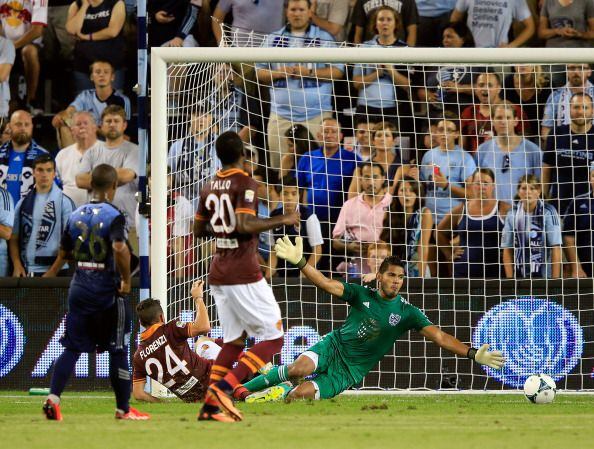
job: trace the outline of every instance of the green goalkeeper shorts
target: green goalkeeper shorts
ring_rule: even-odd
[[[316,399],[329,399],[339,394],[354,385],[355,383],[344,362],[340,356],[336,343],[332,337],[328,335],[321,340],[302,354],[313,360],[317,367],[313,373],[317,375],[311,381],[317,389]]]

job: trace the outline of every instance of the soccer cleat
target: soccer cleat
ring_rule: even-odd
[[[129,407],[129,412],[125,413],[120,410],[116,410],[115,418],[121,420],[150,420],[150,415],[146,413],[143,413],[132,407]]]
[[[204,411],[201,411],[198,416],[198,421],[208,421],[231,422],[236,422],[236,420],[230,416],[220,411],[213,413],[208,412]]]
[[[239,409],[235,408],[232,397],[220,389],[214,384],[208,387],[205,399],[206,403],[215,405],[236,421],[240,421],[243,419],[242,414]]]
[[[63,420],[61,413],[59,404],[55,403],[47,398],[43,406],[43,412],[48,420],[52,420],[61,421]]]
[[[278,385],[277,385],[258,392],[253,393],[245,398],[245,403],[259,403],[274,402],[283,400],[292,389],[293,387],[287,383],[283,383]]]

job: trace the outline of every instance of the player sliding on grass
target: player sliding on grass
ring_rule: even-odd
[[[384,259],[377,274],[378,289],[373,289],[330,279],[308,264],[303,256],[301,237],[297,237],[295,246],[287,236],[277,240],[275,247],[277,256],[297,266],[314,285],[350,304],[351,309],[343,326],[327,335],[319,342],[300,355],[294,363],[273,368],[268,374],[259,376],[244,385],[250,391],[259,391],[275,385],[265,391],[248,396],[247,402],[276,400],[284,397],[288,400],[297,399],[328,399],[361,382],[364,377],[393,346],[394,342],[405,332],[414,329],[441,347],[461,356],[470,358],[483,365],[499,370],[505,362],[500,351],[488,351],[489,345],[485,344],[479,349],[471,348],[432,324],[420,309],[410,304],[398,294],[404,280],[404,266],[398,257],[391,256]],[[278,384],[291,380],[299,380],[314,373],[318,375],[314,380],[306,381],[289,391]]]
[[[147,376],[163,385],[184,402],[195,402],[203,400],[208,384],[212,364],[221,348],[209,339],[199,339],[196,343],[204,357],[200,356],[189,347],[187,339],[207,334],[210,329],[210,323],[203,297],[203,281],[198,281],[193,284],[191,292],[196,308],[195,322],[185,323],[174,320],[165,323],[163,311],[159,300],[149,299],[140,302],[136,309],[140,324],[146,329],[140,336],[140,342],[133,358],[133,395],[135,399],[150,402],[156,402],[159,400],[143,390]]]

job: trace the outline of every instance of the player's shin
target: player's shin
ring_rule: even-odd
[[[271,360],[276,353],[280,352],[284,339],[282,337],[277,339],[264,341],[253,346],[250,350],[243,354],[240,358],[236,367],[224,377],[222,381],[218,382],[217,386],[229,394],[245,379],[251,374],[255,374]]]
[[[117,409],[127,414],[129,410],[129,405],[131,385],[131,378],[128,365],[127,351],[110,353],[110,369],[109,374],[112,387],[115,393],[116,399]]]
[[[277,385],[281,383],[289,380],[288,373],[288,365],[281,365],[283,366],[274,367],[270,372],[265,375],[260,375],[256,377],[250,381],[244,384],[244,387],[251,392],[256,392],[272,386]]]
[[[81,354],[66,348],[64,351],[56,361],[54,366],[54,370],[52,375],[50,387],[50,394],[58,398],[61,396],[78,360]]]

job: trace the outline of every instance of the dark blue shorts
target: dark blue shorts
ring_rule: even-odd
[[[127,351],[130,339],[132,317],[128,299],[117,295],[113,304],[105,309],[97,311],[87,311],[71,307],[66,316],[66,323],[64,335],[60,339],[61,344],[66,348],[76,352],[86,353],[107,351],[116,352]]]

